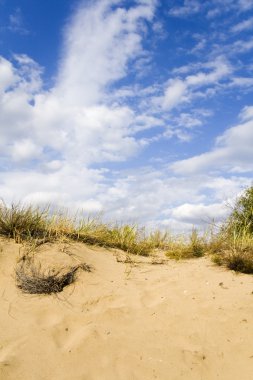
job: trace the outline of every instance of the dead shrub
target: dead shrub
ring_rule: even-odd
[[[50,268],[46,270],[42,270],[40,263],[35,263],[33,258],[22,257],[24,258],[17,264],[16,271],[16,283],[17,287],[21,289],[24,293],[35,294],[49,294],[61,292],[64,288],[74,282],[76,278],[76,274],[79,269],[91,272],[92,268],[88,265],[83,263],[78,265],[66,268],[66,267],[60,269]]]

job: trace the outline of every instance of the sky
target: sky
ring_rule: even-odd
[[[82,210],[87,214],[102,214],[105,220],[136,223],[152,228],[161,228],[187,232],[193,226],[201,228],[213,222],[217,224],[227,216],[235,199],[247,187],[252,185],[253,153],[253,0],[138,0],[134,1],[104,0],[93,1],[77,0],[0,0],[0,198],[8,204],[12,202],[41,205],[48,204],[73,211]]]

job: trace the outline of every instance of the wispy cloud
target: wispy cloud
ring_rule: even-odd
[[[183,78],[178,76],[175,78],[169,80],[165,88],[163,96],[153,97],[153,103],[158,106],[159,105],[165,110],[170,110],[182,103],[190,103],[194,97],[205,96],[206,89],[218,85],[220,80],[226,80],[233,70],[232,66],[222,56],[216,58],[215,62],[206,62],[195,66],[184,67],[175,71],[175,73],[185,73],[189,74]],[[189,73],[190,70],[195,70],[196,67],[198,71],[192,74]],[[205,92],[199,92],[200,89]]]
[[[184,2],[183,6],[179,6],[173,7],[169,10],[169,15],[179,17],[188,17],[186,16],[192,15],[199,12],[201,8],[201,3],[197,0],[184,0]]]
[[[246,20],[244,20],[237,24],[232,27],[231,30],[234,33],[238,33],[243,31],[252,29],[253,27],[253,17],[250,18]]]
[[[251,0],[239,0],[239,6],[242,11],[247,11],[253,8],[253,4]]]
[[[253,139],[253,129],[252,106],[244,108],[241,113],[241,117],[244,122],[228,129],[221,136],[217,137],[215,147],[210,151],[194,157],[176,162],[171,165],[172,170],[176,173],[185,174],[203,173],[207,171],[220,172],[224,171],[236,173],[251,172],[253,171],[252,163],[253,159],[252,143]]]
[[[61,94],[64,93],[68,104],[93,104],[104,99],[105,87],[125,76],[127,72],[129,63],[135,61],[143,54],[142,39],[144,22],[151,21],[154,14],[154,1],[142,2],[140,0],[138,5],[128,10],[120,7],[113,11],[109,1],[101,1],[87,7],[81,7],[65,30],[65,44],[63,52],[63,57],[58,78],[57,88]]]
[[[9,19],[9,24],[7,28],[12,32],[17,33],[24,35],[30,34],[29,33],[29,32],[25,25],[22,12],[20,8],[16,8],[13,13],[10,14]]]

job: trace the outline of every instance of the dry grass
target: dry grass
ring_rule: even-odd
[[[172,238],[171,239],[166,250],[166,255],[170,258],[176,259],[177,260],[181,259],[196,258],[202,257],[204,255],[206,248],[206,242],[204,237],[200,237],[196,229],[193,229],[191,234],[188,238],[184,236],[180,236]]]
[[[226,231],[222,231],[217,236],[217,238],[214,244],[210,244],[209,248],[209,252],[212,256],[212,261],[218,265],[222,265],[227,267],[229,269],[248,274],[253,274],[253,237],[250,233],[239,234],[239,235],[234,232],[231,237],[231,233],[228,234]]]
[[[15,239],[16,242],[20,242],[24,239],[44,237],[46,232],[47,216],[47,210],[41,210],[37,208],[33,208],[32,206],[23,206],[19,204],[12,204],[11,207],[7,207],[3,201],[0,205],[0,235]]]
[[[17,265],[15,273],[16,273],[16,281],[17,287],[21,289],[24,293],[35,294],[49,294],[61,292],[65,287],[69,285],[75,281],[77,271],[80,269],[91,272],[91,267],[86,264],[81,264],[67,268],[63,268],[57,270],[53,268],[45,270],[41,269],[41,263],[36,263],[33,257],[24,256],[20,262]]]
[[[29,241],[36,241],[37,246],[47,242],[66,238],[92,245],[96,245],[111,248],[117,248],[133,254],[147,256],[154,248],[156,244],[152,237],[147,238],[145,235],[145,230],[139,228],[135,225],[122,225],[116,224],[112,225],[101,222],[98,218],[84,218],[80,216],[72,218],[66,214],[60,213],[52,214],[49,207],[44,210],[30,206],[23,206],[20,204],[14,204],[8,207],[3,203],[0,206],[0,235],[6,236],[10,238],[14,238],[16,242]]]
[[[167,257],[175,259],[201,258],[204,254],[211,254],[214,262],[232,269],[246,273],[253,273],[253,247],[252,222],[253,208],[252,204],[253,192],[251,188],[242,199],[237,202],[236,209],[216,234],[210,226],[209,237],[207,234],[199,235],[195,228],[189,236],[173,236],[167,232],[155,231],[147,235],[144,228],[140,228],[136,225],[103,223],[99,218],[85,218],[80,215],[69,217],[66,213],[56,212],[52,214],[49,207],[43,210],[29,206],[18,204],[7,207],[4,203],[0,203],[0,235],[14,238],[16,242],[29,241],[30,245],[36,247],[47,242],[63,241],[64,240],[77,241],[92,245],[96,245],[108,248],[118,248],[129,254],[148,256],[157,249],[164,252]],[[247,217],[245,223],[244,212]],[[60,279],[60,273],[56,274]],[[51,273],[49,277],[55,275]]]

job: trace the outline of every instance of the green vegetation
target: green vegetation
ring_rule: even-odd
[[[102,222],[99,218],[85,218],[78,216],[74,218],[69,217],[65,214],[59,213],[52,214],[49,207],[43,210],[30,206],[26,207],[19,204],[7,207],[4,203],[0,204],[0,235],[15,239],[16,242],[29,241],[34,246],[63,239],[110,248],[118,248],[130,254],[147,256],[156,250],[163,251],[168,258],[178,259],[198,258],[206,255],[211,255],[212,259],[216,264],[225,266],[230,269],[246,273],[253,273],[253,186],[246,190],[236,203],[229,217],[216,234],[210,229],[209,235],[199,235],[197,230],[193,229],[190,236],[173,236],[167,232],[156,231],[146,234],[145,229],[135,225],[111,224]]]
[[[9,209],[4,203],[0,205],[0,235],[6,236],[13,239],[17,242],[33,237],[34,238],[42,237],[45,233],[46,227],[46,211],[42,211],[37,208],[36,209],[30,206],[28,207],[21,206],[20,204],[15,205],[13,204]]]
[[[175,260],[193,258],[198,258],[204,256],[206,248],[206,243],[204,237],[200,237],[196,229],[193,229],[191,234],[187,240],[186,240],[185,236],[181,236],[177,238],[171,239],[166,250],[166,255],[170,258],[177,259]]]
[[[244,193],[237,201],[230,216],[227,221],[225,227],[227,231],[231,234],[235,234],[237,236],[243,237],[247,235],[253,236],[253,186],[249,187]]]
[[[16,242],[31,241],[38,245],[50,241],[54,241],[62,237],[92,245],[96,245],[111,248],[116,248],[121,249],[129,253],[146,256],[152,251],[159,242],[153,242],[151,235],[148,239],[145,235],[145,230],[141,229],[134,225],[112,225],[103,223],[98,219],[71,218],[63,214],[57,214],[51,215],[49,207],[43,210],[30,206],[26,207],[19,204],[13,205],[9,208],[4,204],[0,204],[0,235],[15,239]]]
[[[251,274],[253,273],[253,186],[246,190],[242,196],[238,199],[230,215],[218,233],[210,243],[209,248],[210,253],[213,254],[212,258],[215,263],[219,265],[224,265],[233,270],[240,272]]]

